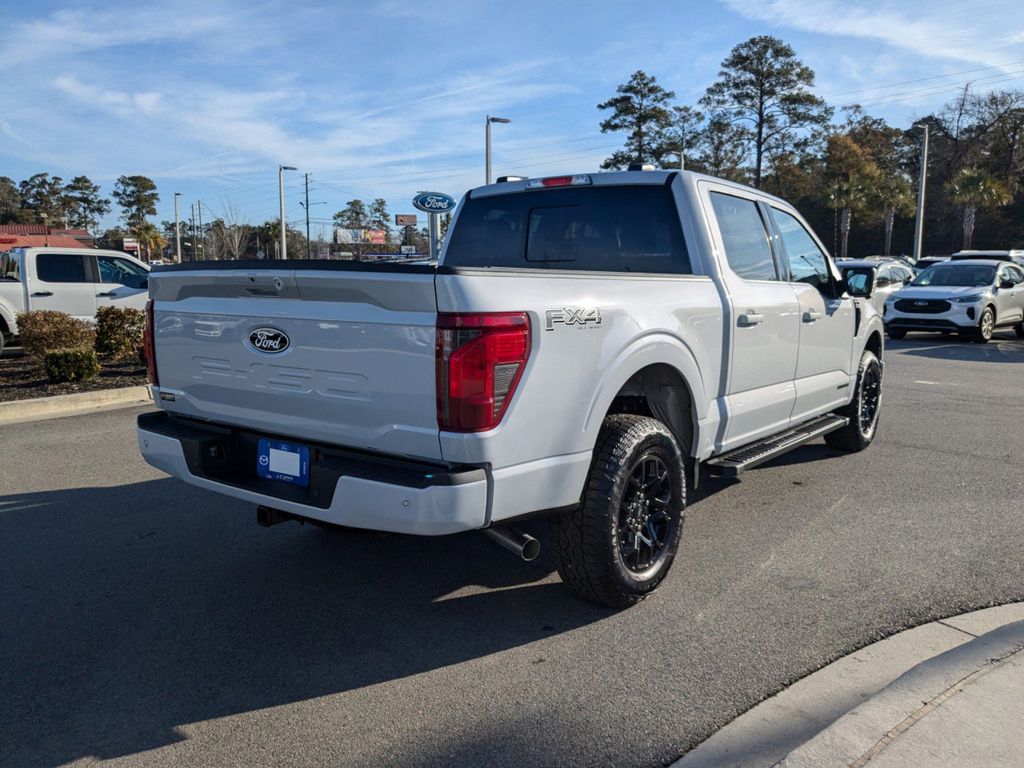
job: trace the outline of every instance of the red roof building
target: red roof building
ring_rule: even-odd
[[[36,224],[0,224],[0,252],[5,252],[15,248],[45,246],[67,248],[88,248],[95,247],[92,236],[85,230],[71,230],[48,228],[44,225]]]

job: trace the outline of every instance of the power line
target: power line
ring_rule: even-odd
[[[993,65],[980,67],[943,74],[903,81],[894,82],[886,84],[838,92],[820,97],[827,100],[834,100],[838,97],[854,93],[873,91],[937,79],[944,79],[974,72],[983,71],[991,69],[1001,69],[1022,64],[1024,64],[1024,60],[1021,61],[1011,62],[1001,65]]]

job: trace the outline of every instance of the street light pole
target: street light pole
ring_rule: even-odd
[[[485,122],[485,174],[486,184],[491,184],[492,178],[492,161],[491,138],[491,124],[496,123],[507,124],[511,122],[509,118],[493,117],[487,114]]]
[[[929,129],[927,124],[922,126],[924,130],[921,145],[921,159],[915,223],[914,248],[913,255],[915,262],[922,257],[923,241],[924,212],[926,193],[927,169],[929,142]]]
[[[286,170],[297,170],[297,168],[283,165],[279,165],[279,192],[280,214],[280,259],[287,259],[286,241],[285,200],[283,182],[283,172]]]
[[[179,265],[182,261],[181,247],[180,230],[179,205],[179,200],[181,193],[175,192],[174,195],[175,232],[175,250],[176,260]]]

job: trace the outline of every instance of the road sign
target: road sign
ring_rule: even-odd
[[[417,253],[416,245],[403,245],[399,247],[402,254],[413,255]]]
[[[439,214],[452,211],[456,205],[455,199],[447,194],[434,192],[423,192],[414,197],[413,201],[413,206],[419,210],[433,214]]]
[[[396,226],[410,226],[414,227],[417,226],[418,218],[416,214],[396,214],[395,219]]]

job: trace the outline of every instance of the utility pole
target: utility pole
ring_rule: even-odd
[[[205,260],[206,259],[205,248],[205,236],[203,233],[202,217],[201,206],[201,201],[197,201],[198,218],[198,222],[201,241],[200,246],[204,248],[204,251],[202,255],[202,259]]]
[[[196,258],[196,240],[195,233],[196,235],[195,224],[195,205],[194,202],[191,206],[190,228],[191,232],[191,251],[190,260],[194,261]]]
[[[311,259],[310,232],[309,201],[309,174],[305,172],[305,204],[306,228],[307,250],[307,260]]]
[[[926,195],[927,169],[929,145],[929,128],[925,123],[921,144],[921,159],[915,223],[914,248],[913,255],[915,262],[922,257],[923,241],[924,214]]]
[[[174,195],[175,232],[175,253],[177,264],[182,262],[181,246],[180,231],[179,205],[179,200],[181,193],[175,192]]]

